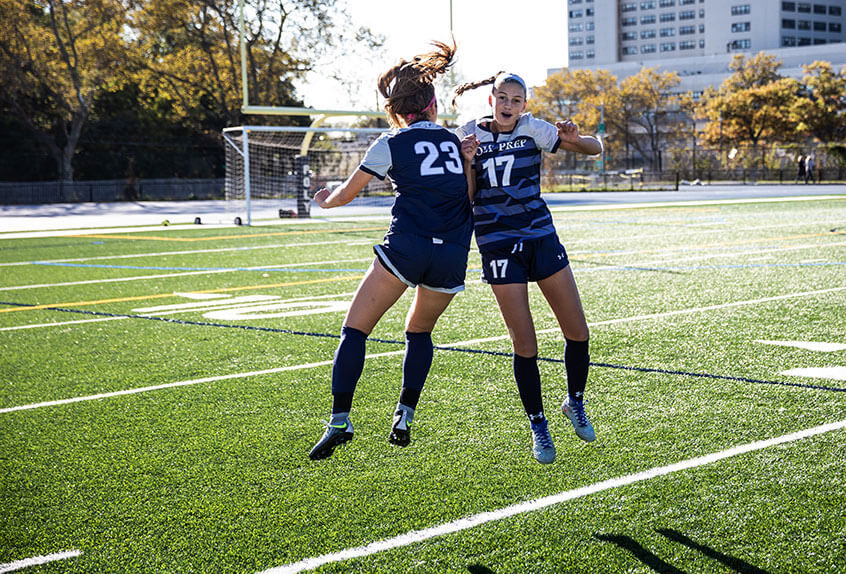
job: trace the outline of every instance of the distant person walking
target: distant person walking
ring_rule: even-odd
[[[809,179],[810,179],[812,183],[816,183],[814,175],[815,164],[815,160],[813,155],[807,155],[805,162],[805,184],[807,184]]]
[[[806,169],[805,158],[803,155],[799,155],[797,165],[798,163],[798,168],[796,177],[794,183],[798,183],[803,180],[805,180]]]

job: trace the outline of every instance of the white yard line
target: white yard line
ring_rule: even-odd
[[[287,366],[278,368],[203,378],[99,394],[24,405],[0,409],[0,414],[17,411],[82,402],[135,394],[151,391],[192,385],[275,373],[331,365],[333,361],[321,361],[321,362]],[[810,296],[846,290],[846,287],[840,287],[771,297],[723,304],[615,319],[590,323],[589,326],[595,326],[658,318],[767,302],[804,296]],[[449,343],[438,343],[438,346],[466,346],[509,339],[507,334],[493,337],[467,340]],[[404,348],[400,350],[367,355],[365,359],[390,356],[404,353]],[[551,328],[537,331],[538,335],[560,332],[560,328]]]
[[[316,568],[323,565],[366,556],[477,527],[492,522],[536,511],[565,502],[589,496],[597,493],[630,485],[686,470],[693,469],[733,457],[783,444],[797,441],[825,433],[846,428],[846,420],[814,427],[782,436],[738,446],[725,450],[663,466],[603,481],[568,491],[516,504],[496,510],[481,513],[436,526],[406,533],[390,538],[337,552],[309,558],[293,563],[265,570],[260,574],[292,574]]]
[[[128,317],[101,317],[101,318],[81,320],[61,322],[45,323],[39,324],[21,325],[17,326],[0,328],[0,332],[5,331],[13,331],[40,328],[54,327],[90,323],[128,319]]]
[[[354,245],[373,244],[372,240],[333,240],[335,241],[288,243],[243,247],[216,248],[178,251],[154,252],[118,255],[110,255],[74,258],[44,260],[48,263],[64,263],[88,261],[130,259],[148,257],[203,254],[242,251],[249,251],[261,249],[286,249],[310,246],[321,246],[335,244]],[[0,263],[0,267],[28,265],[32,264],[31,260],[25,261]]]
[[[48,284],[23,285],[19,286],[0,287],[0,291],[8,291],[81,285],[92,284],[110,283],[184,276],[222,273],[231,272],[270,269],[285,267],[300,267],[314,265],[321,265],[347,263],[354,263],[373,260],[371,257],[364,259],[356,259],[299,263],[254,266],[239,268],[209,269],[152,275],[146,275],[117,278],[88,280]]]
[[[14,571],[51,562],[72,558],[80,556],[83,552],[76,550],[63,552],[54,553],[42,556],[38,556],[0,565],[0,574]]]

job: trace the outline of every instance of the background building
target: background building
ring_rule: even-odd
[[[635,74],[643,67],[657,67],[661,71],[676,71],[681,77],[680,92],[691,91],[696,95],[709,86],[717,87],[729,73],[728,65],[735,53],[753,54],[763,51],[774,54],[783,61],[782,74],[801,78],[803,65],[818,60],[830,61],[836,68],[846,64],[846,0],[781,1],[771,0],[568,0],[568,60],[570,68],[608,69],[620,78]]]

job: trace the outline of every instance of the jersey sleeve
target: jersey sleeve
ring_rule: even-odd
[[[458,139],[461,140],[466,136],[475,132],[476,121],[473,120],[463,125],[456,128],[454,132]]]
[[[367,151],[359,167],[363,171],[380,179],[384,179],[392,166],[392,160],[390,148],[388,141],[388,134],[383,134],[373,142]]]
[[[558,148],[561,142],[558,135],[558,130],[556,126],[545,121],[531,116],[531,114],[526,114],[527,130],[536,143],[537,147],[545,151],[554,153]]]

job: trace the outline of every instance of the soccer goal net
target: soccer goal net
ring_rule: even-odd
[[[358,166],[369,146],[386,129],[376,128],[346,128],[271,126],[241,126],[224,129],[226,171],[225,176],[225,196],[236,224],[251,224],[254,213],[278,210],[279,217],[310,217],[310,199],[314,192],[323,187],[331,188],[343,182]],[[366,195],[391,191],[389,182],[374,178],[360,194]]]

